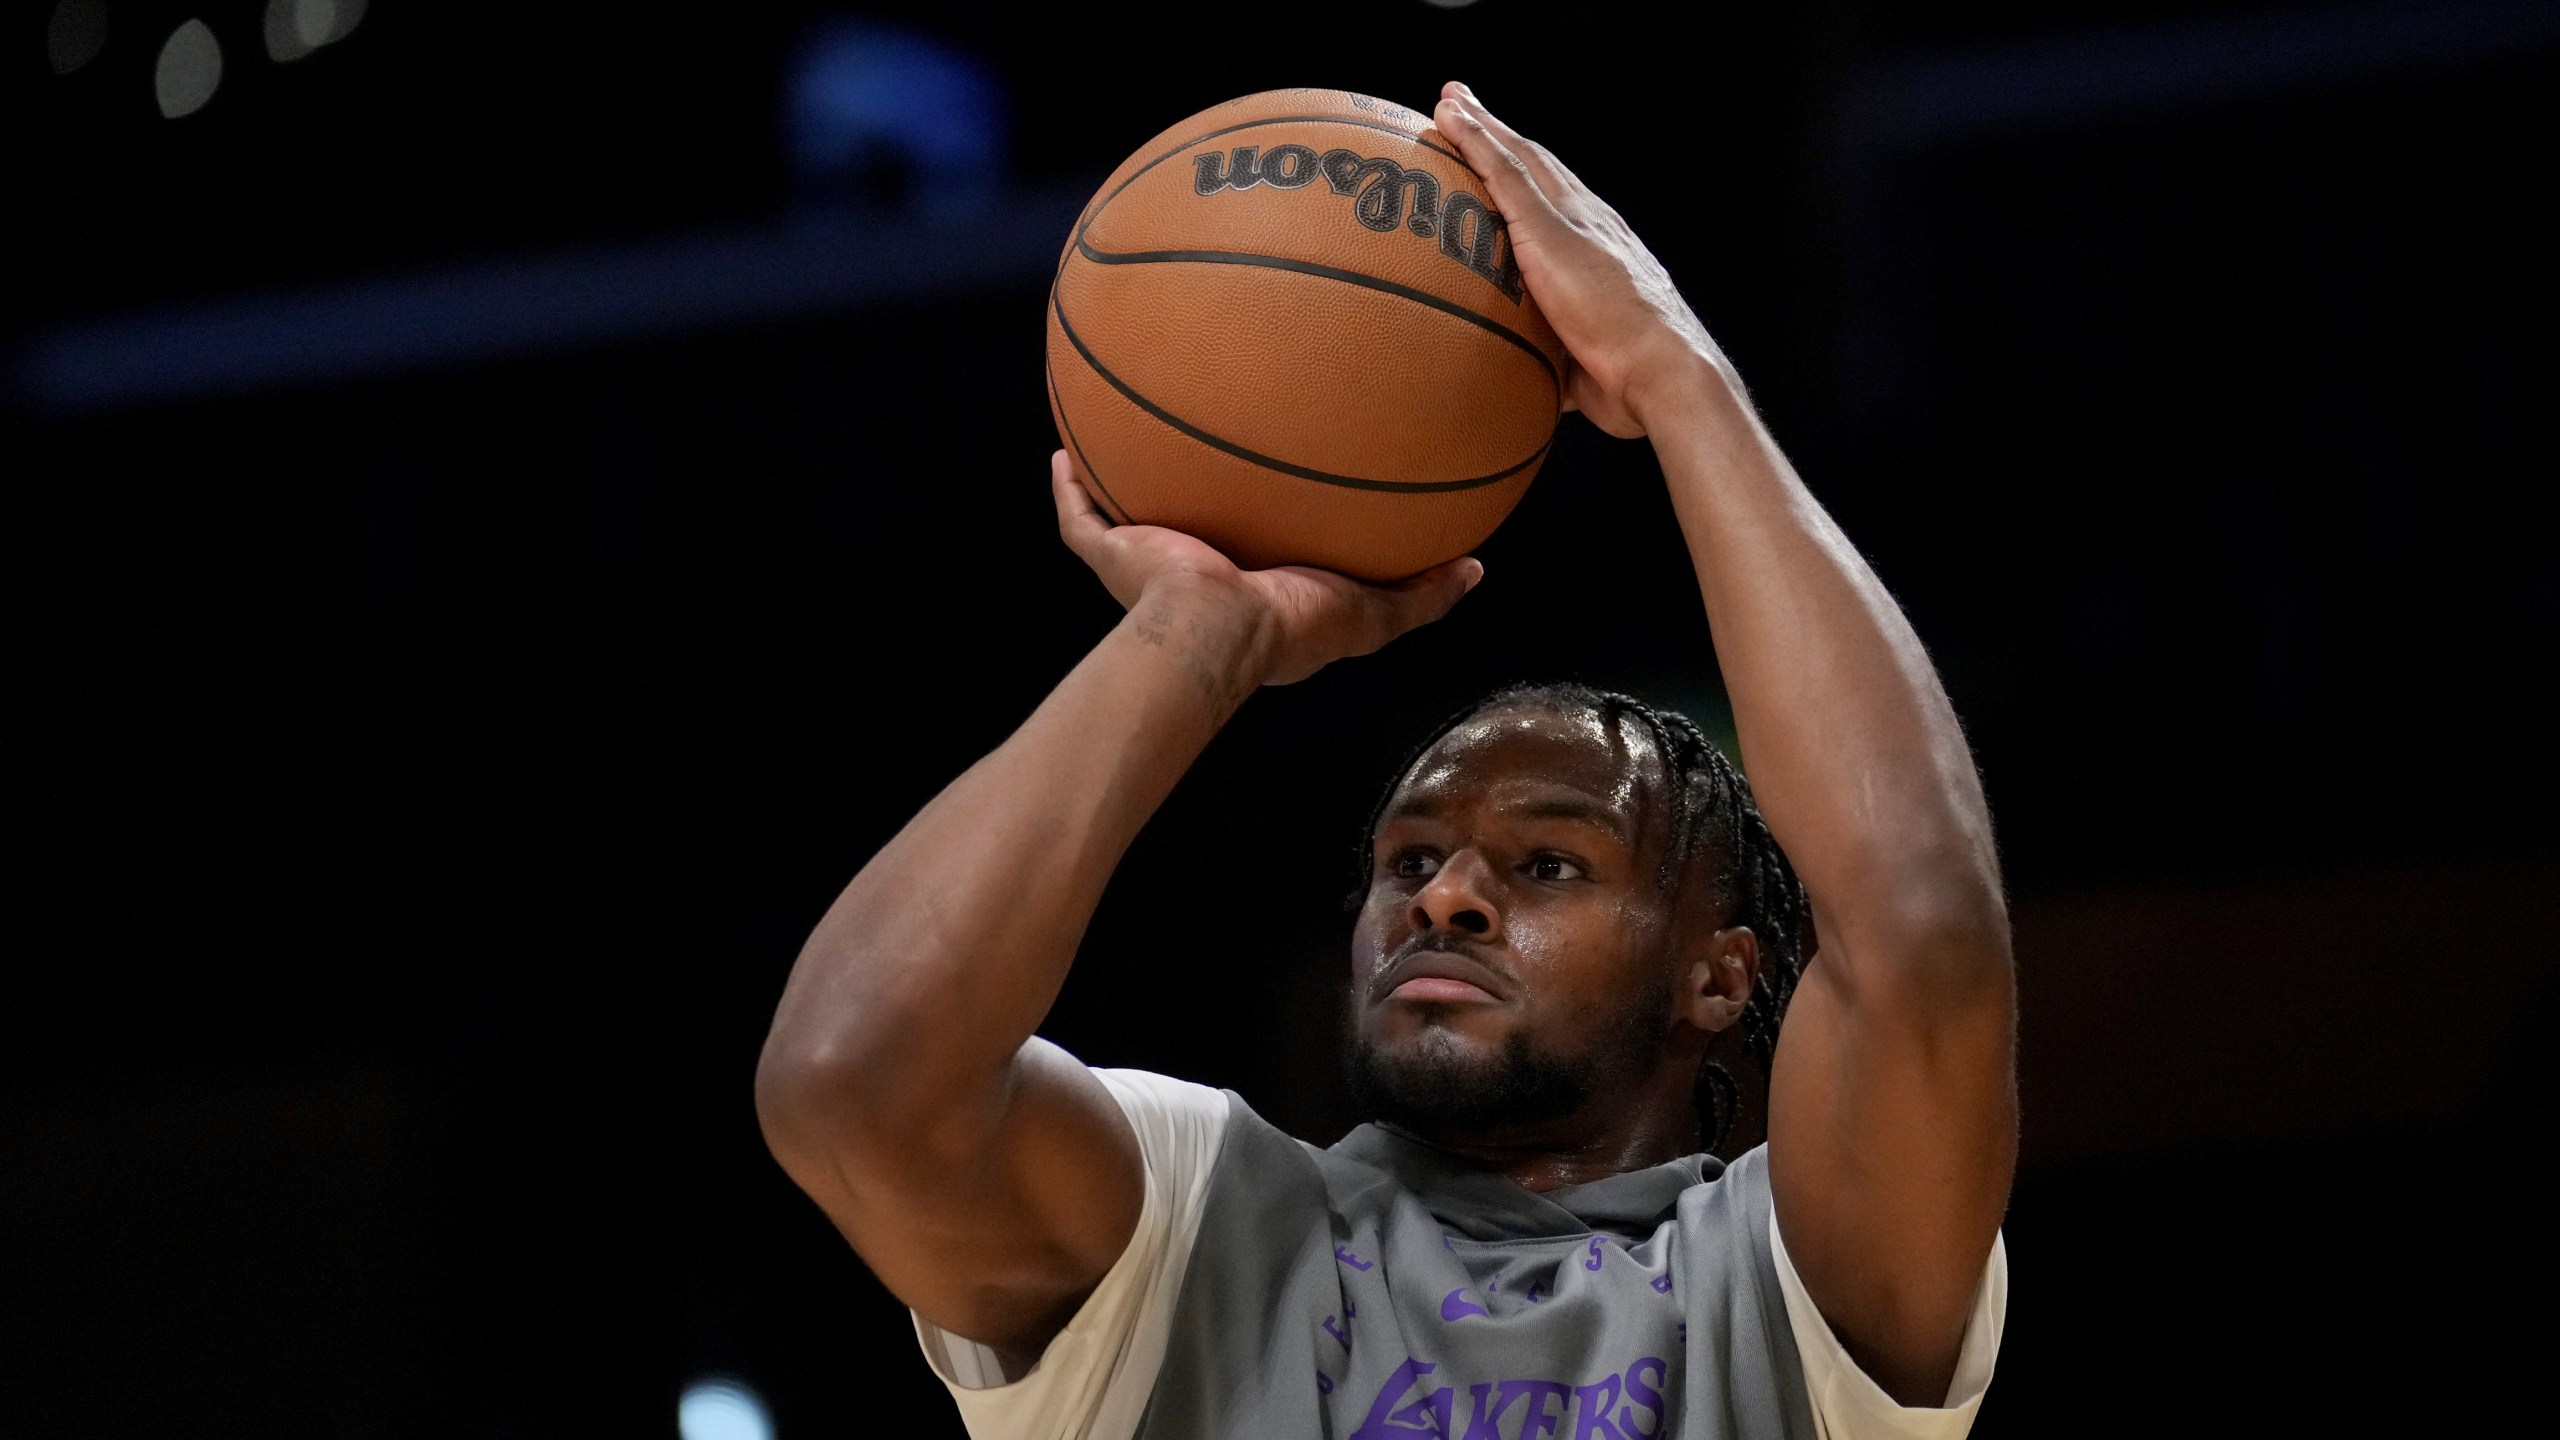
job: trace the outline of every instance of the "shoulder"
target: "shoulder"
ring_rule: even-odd
[[[1150,1202],[1172,1202],[1176,1208],[1203,1189],[1222,1155],[1229,1132],[1239,1112],[1251,1115],[1231,1093],[1143,1070],[1095,1068],[1092,1072],[1104,1085],[1127,1118],[1139,1143],[1147,1175]]]
[[[1164,1130],[1195,1128],[1223,1131],[1237,1102],[1232,1093],[1144,1070],[1095,1067],[1092,1072],[1105,1086],[1136,1128]]]
[[[1851,1356],[1806,1288],[1789,1253],[1778,1214],[1763,1202],[1767,1214],[1759,1227],[1783,1296],[1785,1315],[1798,1352],[1811,1402],[1828,1435],[1836,1437],[1888,1436],[1903,1440],[1960,1440],[1968,1431],[1991,1380],[2005,1327],[2008,1268],[2004,1237],[1996,1232],[1968,1312],[1954,1372],[1947,1392],[1938,1405],[1905,1406],[1890,1396]]]
[[[1759,1290],[1774,1314],[1780,1293],[1775,1279],[1779,1260],[1768,1239],[1774,1206],[1764,1146],[1727,1161],[1702,1156],[1699,1179],[1681,1192],[1672,1210],[1681,1234],[1684,1267],[1722,1272],[1748,1289]]]
[[[972,1435],[1017,1440],[1059,1440],[1098,1433],[1132,1433],[1159,1364],[1206,1200],[1236,1114],[1247,1112],[1230,1093],[1146,1071],[1095,1067],[1091,1071],[1126,1117],[1139,1144],[1145,1176],[1141,1215],[1123,1254],[1031,1367],[1008,1366],[994,1350],[916,1319],[916,1330],[928,1361],[951,1390]]]

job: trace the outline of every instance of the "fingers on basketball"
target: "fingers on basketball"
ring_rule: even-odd
[[[1080,555],[1111,527],[1080,483],[1074,478],[1066,461],[1064,450],[1052,455],[1051,484],[1061,538]]]
[[[1446,100],[1442,108],[1454,112],[1461,122],[1455,139],[1473,167],[1483,176],[1511,225],[1518,226],[1525,215],[1554,209],[1554,198],[1549,192],[1557,177],[1552,158],[1466,95]]]
[[[1310,564],[1370,582],[1397,580],[1473,550],[1511,510],[1546,457],[1561,403],[1566,352],[1525,288],[1497,189],[1425,114],[1347,91],[1293,90],[1243,97],[1186,120],[1140,149],[1105,183],[1068,244],[1048,304],[1050,401],[1080,480],[1104,516],[1192,535],[1246,569]]]

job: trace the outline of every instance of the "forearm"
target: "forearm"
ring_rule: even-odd
[[[1932,665],[1899,607],[1777,450],[1719,357],[1699,356],[1646,403],[1643,419],[1655,442],[1700,581],[1751,784],[1769,828],[1796,868],[1813,906],[1820,955],[1793,996],[1769,1086],[1769,1144],[1776,1209],[1806,1287],[1861,1369],[1904,1404],[1938,1405],[1945,1396],[2015,1163],[2014,982],[1990,825],[1968,749]]]
[[[825,1109],[852,1105],[891,1125],[941,1123],[925,1106],[970,1123],[966,1110],[999,1102],[1012,1059],[1052,1006],[1109,875],[1142,825],[1256,683],[1253,625],[1200,584],[1156,584],[1006,742],[950,785],[861,870],[820,922],[801,953],[777,1013],[760,1082],[768,1101]]]
[[[1031,1038],[1057,996],[1097,902],[1132,839],[1231,714],[1262,683],[1287,683],[1445,613],[1481,571],[1458,561],[1394,586],[1368,586],[1312,569],[1241,570],[1201,541],[1164,528],[1110,523],[1080,486],[1063,451],[1051,455],[1050,486],[1063,539],[1129,613],[1003,745],[950,785],[863,868],[814,930],[787,985],[757,1076],[757,1111],[775,1154],[891,1290],[925,1319],[1029,1363],[1125,1250],[1143,1209],[1145,1171],[1136,1135],[1104,1082],[1066,1053]]]
[[[1548,153],[1494,118],[1463,86],[1448,86],[1434,116],[1499,200],[1526,283],[1576,362],[1568,390],[1577,408],[1611,434],[1652,437],[1696,568],[1758,806],[1812,900],[1818,952],[1790,998],[1768,1090],[1770,1180],[1789,1252],[1823,1316],[1870,1377],[1906,1403],[1936,1405],[1945,1394],[2014,1166],[2013,1012],[2007,929],[1987,816],[1963,735],[1918,639],[1877,578],[1811,496],[1757,421],[1725,361],[1658,261],[1615,213]]]
[[[1815,903],[1827,952],[1844,941],[1864,962],[1941,949],[1988,962],[2006,946],[1996,858],[1976,771],[1951,706],[1920,641],[1881,582],[1801,481],[1759,422],[1721,359],[1692,355],[1643,398],[1643,420],[1654,441],[1699,579],[1737,727],[1743,761],[1764,814]]]

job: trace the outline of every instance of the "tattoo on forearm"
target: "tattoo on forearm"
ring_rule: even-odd
[[[1225,652],[1233,648],[1220,645],[1214,632],[1196,616],[1177,616],[1170,604],[1156,602],[1130,613],[1131,630],[1144,645],[1166,647],[1170,638],[1172,655],[1203,699],[1224,708],[1233,708],[1248,696],[1254,684],[1243,674],[1242,656]],[[1178,624],[1182,633],[1177,639],[1172,633]]]

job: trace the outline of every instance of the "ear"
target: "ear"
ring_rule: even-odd
[[[1684,1018],[1699,1029],[1713,1034],[1737,1024],[1752,994],[1760,961],[1757,938],[1747,926],[1732,926],[1716,930],[1693,950],[1686,968],[1681,998]]]

